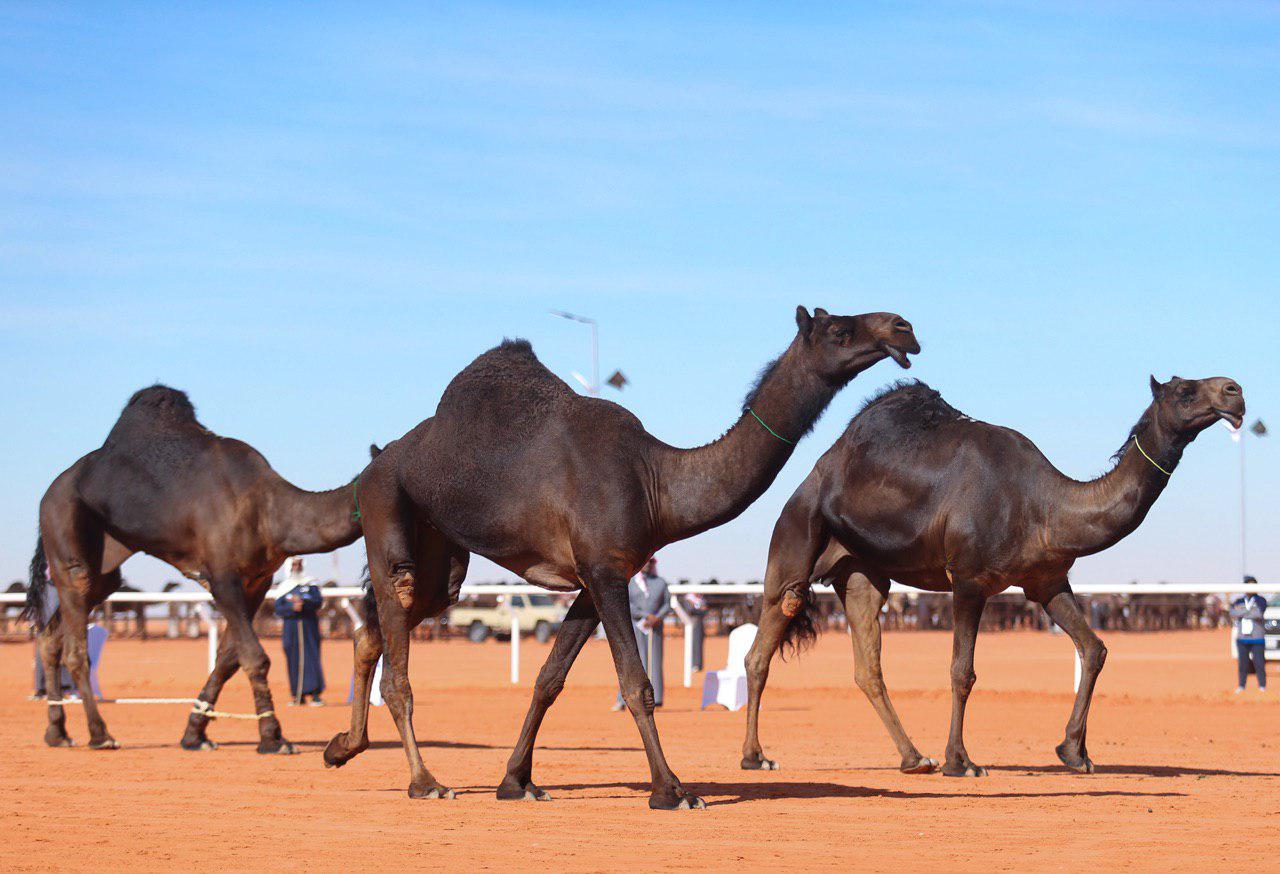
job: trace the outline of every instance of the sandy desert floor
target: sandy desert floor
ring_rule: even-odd
[[[221,749],[193,754],[175,746],[186,720],[184,706],[103,706],[120,751],[45,748],[43,706],[29,701],[31,645],[0,645],[0,870],[345,869],[367,866],[585,870],[773,867],[886,869],[928,865],[941,869],[1027,870],[1124,865],[1142,869],[1268,868],[1280,845],[1280,689],[1237,696],[1224,632],[1105,635],[1111,652],[1092,711],[1088,747],[1100,770],[1090,777],[1064,772],[1053,754],[1071,705],[1072,658],[1066,638],[1020,631],[981,637],[967,725],[968,749],[991,773],[981,780],[898,774],[896,754],[870,706],[853,685],[850,645],[842,634],[828,634],[800,660],[775,666],[766,698],[762,737],[780,772],[745,772],[738,769],[744,714],[699,709],[701,675],[691,690],[679,686],[678,639],[668,649],[668,697],[658,723],[670,762],[685,783],[707,799],[705,812],[650,812],[645,759],[630,715],[610,712],[614,678],[606,644],[589,643],[541,732],[534,779],[555,796],[553,803],[497,802],[493,793],[527,706],[531,685],[548,647],[525,641],[520,685],[507,683],[507,643],[416,643],[412,657],[418,735],[429,768],[459,791],[455,801],[410,801],[404,754],[385,708],[371,719],[373,748],[341,770],[324,770],[319,751],[348,720],[349,643],[328,642],[324,655],[333,704],[324,708],[288,707],[284,671],[274,671],[273,683],[286,734],[302,751],[293,757],[257,756],[253,723],[223,720],[209,729]],[[941,758],[948,728],[950,637],[939,632],[886,635],[886,677],[905,724],[925,753]],[[204,642],[118,640],[109,644],[101,672],[107,696],[191,697],[204,681]],[[237,676],[219,706],[250,711],[248,684]],[[68,720],[77,742],[87,738],[81,711],[73,709]],[[711,640],[708,664],[723,664],[725,640]]]

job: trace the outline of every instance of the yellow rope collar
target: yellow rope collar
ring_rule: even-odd
[[[1171,476],[1171,472],[1167,470],[1157,463],[1141,446],[1136,434],[1134,437],[1134,442],[1140,453],[1158,470],[1167,476]]]

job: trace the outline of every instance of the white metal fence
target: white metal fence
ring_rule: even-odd
[[[1121,594],[1126,595],[1218,595],[1243,593],[1280,594],[1280,583],[1231,584],[1215,583],[1134,583],[1130,584],[1082,584],[1071,587],[1077,595]],[[194,603],[208,635],[208,659],[211,672],[215,661],[218,643],[218,624],[211,608],[212,596],[207,592],[117,592],[107,599],[113,603]],[[692,636],[690,628],[691,619],[680,606],[675,596],[696,593],[706,595],[762,595],[762,583],[725,583],[721,584],[676,584],[670,586],[675,612],[684,627],[683,686],[692,686]],[[549,594],[543,587],[525,584],[472,584],[462,586],[460,599],[481,595]],[[350,601],[364,596],[364,589],[353,586],[321,588],[324,599],[337,599],[358,624],[359,615]],[[511,621],[511,683],[519,683],[520,628],[518,616],[513,610]],[[0,605],[22,604],[25,600],[24,593],[0,593]],[[891,593],[921,593],[919,590],[894,583]],[[814,585],[813,591],[830,593],[833,589],[828,585]]]

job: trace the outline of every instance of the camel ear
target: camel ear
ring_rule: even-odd
[[[1163,390],[1164,386],[1152,375],[1150,375],[1150,386],[1153,398],[1159,398]]]
[[[375,444],[370,444],[369,451],[371,459],[376,457],[383,451]]]
[[[800,334],[806,337],[808,336],[812,325],[812,318],[804,306],[797,306],[796,311],[796,321]]]
[[[814,318],[825,318],[829,316],[829,313],[825,309],[819,307],[814,309]]]

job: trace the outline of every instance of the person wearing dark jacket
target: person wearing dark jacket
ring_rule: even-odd
[[[289,681],[292,698],[295,704],[309,703],[316,706],[323,705],[321,698],[325,685],[320,655],[320,633],[318,615],[323,603],[320,589],[311,578],[304,576],[302,558],[292,558],[289,563],[290,571],[280,585],[275,601],[275,613],[283,622],[282,643],[286,656]]]
[[[1235,624],[1238,665],[1238,694],[1244,691],[1249,674],[1255,673],[1259,691],[1266,691],[1266,677],[1264,615],[1267,605],[1266,599],[1258,594],[1245,594],[1231,603],[1230,615]],[[1250,576],[1243,579],[1246,584],[1256,583],[1256,579]]]

